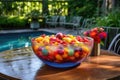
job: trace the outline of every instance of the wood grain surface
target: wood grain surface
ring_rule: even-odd
[[[31,48],[28,48],[24,49],[20,49],[11,51],[7,51],[0,53],[0,74],[1,77],[4,73],[4,76],[3,77],[9,76],[10,78],[9,80],[13,80],[11,78],[15,79],[28,80],[106,80],[115,77],[120,76],[120,56],[112,52],[107,51],[105,50],[101,50],[101,55],[99,56],[91,56],[89,57],[82,63],[80,65],[73,68],[67,69],[61,69],[55,68],[45,65],[42,61],[37,58],[31,50]]]

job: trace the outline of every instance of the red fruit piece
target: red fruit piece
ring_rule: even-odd
[[[56,34],[56,38],[62,39],[64,37],[63,33],[60,32]]]
[[[55,40],[59,43],[62,43],[62,40],[58,38]]]
[[[69,61],[75,62],[73,61],[75,61],[75,57],[73,56],[69,56]]]
[[[46,35],[47,34],[42,34],[41,37],[45,37]]]
[[[57,39],[54,37],[50,37],[50,42],[54,43],[54,41],[55,43]]]
[[[41,55],[43,54],[39,51],[35,54],[39,57],[43,56]]]
[[[83,38],[79,36],[76,37],[76,38],[78,41],[83,42]]]
[[[40,47],[37,49],[40,51],[42,51],[42,48]]]
[[[89,42],[88,38],[86,37],[84,37],[83,40],[83,42]]]
[[[64,54],[64,50],[62,49],[58,49],[57,52],[58,54],[63,55]]]
[[[55,57],[50,55],[49,54],[48,58],[50,61],[54,61]]]
[[[75,52],[74,56],[77,58],[79,58],[80,54],[79,56],[79,52]]]

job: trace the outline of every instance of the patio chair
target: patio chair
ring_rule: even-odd
[[[65,16],[60,16],[59,19],[59,26],[63,26],[64,27],[65,26],[66,18]]]
[[[46,19],[46,23],[49,27],[52,26],[56,27],[58,24],[58,20],[59,16],[51,16],[50,19]]]
[[[81,28],[90,28],[92,24],[92,21],[89,19],[84,19],[82,23]]]
[[[120,33],[116,35],[111,42],[108,48],[109,51],[112,51],[118,54],[120,54]]]
[[[90,29],[92,25],[92,21],[89,19],[83,19],[81,22],[81,24],[79,28],[78,26],[77,33],[78,35],[81,34],[86,30]]]
[[[83,17],[77,16],[75,16],[71,18],[69,22],[65,22],[64,26],[65,25],[72,26],[73,28],[74,29],[80,26],[80,22],[82,18]]]

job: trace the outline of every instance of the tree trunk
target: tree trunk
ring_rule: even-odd
[[[115,0],[109,0],[109,4],[108,7],[109,11],[111,11],[115,8],[114,7]]]
[[[43,14],[49,14],[48,7],[48,0],[42,0],[43,9],[42,7]]]
[[[105,15],[112,11],[113,9],[114,11],[115,4],[115,0],[103,0],[102,9],[103,14]]]

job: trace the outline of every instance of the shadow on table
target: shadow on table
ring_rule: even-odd
[[[0,80],[21,80],[16,78],[9,76],[8,76],[4,74],[0,73]]]
[[[65,71],[72,69],[72,68],[65,69],[61,68],[57,69],[59,68],[55,68],[47,65],[44,65],[43,67],[38,70],[37,75],[41,76],[44,75],[54,74]]]
[[[117,76],[113,78],[107,79],[108,80],[120,80],[120,75],[118,76]]]

